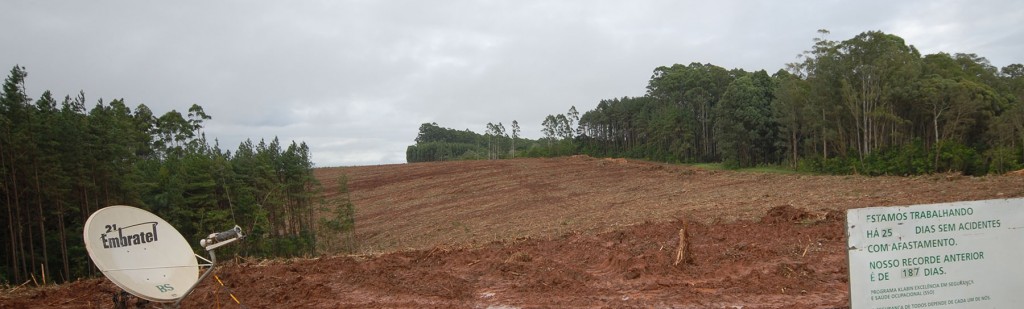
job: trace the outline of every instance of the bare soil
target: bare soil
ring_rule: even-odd
[[[571,158],[429,163],[317,169],[328,200],[336,198],[338,175],[347,174],[352,199],[357,209],[356,238],[360,246],[356,254],[282,260],[229,262],[216,273],[228,289],[209,279],[185,302],[184,308],[239,308],[227,293],[229,289],[247,308],[411,308],[434,307],[490,308],[603,307],[725,308],[844,308],[848,306],[848,273],[845,250],[845,210],[851,208],[934,203],[1024,196],[1024,177],[1014,174],[973,178],[951,174],[910,177],[818,176],[717,171],[620,159],[597,159],[580,156]],[[5,288],[0,294],[0,308],[110,308],[115,286],[102,277],[57,286]],[[687,258],[676,264],[680,244],[687,244]]]

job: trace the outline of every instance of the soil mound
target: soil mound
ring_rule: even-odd
[[[826,212],[825,219],[823,219],[827,222],[845,222],[846,217],[846,213],[844,211],[834,210],[834,209]]]
[[[839,223],[805,225],[760,223],[755,221],[739,221],[734,223],[709,225],[694,223],[685,225],[691,261],[683,267],[674,266],[681,226],[678,222],[645,223],[599,234],[570,233],[551,239],[525,239],[495,242],[474,249],[440,247],[369,256],[345,256],[269,261],[252,261],[226,265],[215,272],[227,288],[211,280],[206,280],[182,306],[189,308],[235,306],[227,292],[234,294],[243,305],[252,308],[326,308],[349,307],[381,308],[444,307],[475,308],[498,307],[679,307],[834,308],[848,303],[843,239],[828,239],[819,236],[844,227]],[[91,308],[112,306],[111,295],[118,289],[104,279],[96,278],[58,287],[33,289],[21,292],[15,297],[0,294],[0,308],[38,307]]]
[[[790,205],[781,205],[770,208],[764,217],[760,218],[762,223],[776,224],[781,223],[796,223],[805,222],[813,219],[815,217],[805,210],[794,207]]]

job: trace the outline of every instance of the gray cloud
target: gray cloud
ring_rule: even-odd
[[[61,96],[85,90],[89,100],[124,98],[131,105],[143,103],[158,113],[200,103],[214,119],[207,123],[207,136],[218,139],[224,149],[232,149],[245,138],[307,141],[319,166],[404,163],[404,153],[422,122],[437,122],[444,126],[482,131],[485,123],[520,121],[525,137],[540,137],[540,123],[547,114],[563,113],[573,104],[581,111],[592,109],[601,99],[641,95],[654,67],[676,63],[707,62],[729,68],[777,70],[811,45],[816,29],[831,29],[831,39],[844,40],[866,30],[880,30],[901,36],[924,52],[972,52],[989,58],[996,67],[1022,62],[1024,6],[1013,1],[721,1],[712,3],[677,1],[471,1],[203,2],[74,2],[6,1],[0,5],[1,41],[0,66],[24,65],[29,71],[28,88],[33,97],[48,89]]]

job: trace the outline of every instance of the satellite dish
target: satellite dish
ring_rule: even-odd
[[[118,205],[104,208],[93,213],[86,222],[83,233],[85,245],[93,262],[107,278],[125,291],[145,300],[162,303],[174,302],[175,307],[196,287],[201,280],[211,273],[216,264],[216,256],[213,250],[219,247],[244,238],[240,228],[236,226],[229,231],[211,234],[205,239],[201,240],[200,245],[210,254],[209,264],[201,265],[208,267],[201,277],[199,273],[199,265],[196,255],[184,237],[171,225],[159,217],[147,211],[129,206]]]
[[[170,302],[180,298],[199,280],[198,261],[189,244],[177,230],[161,218],[145,210],[128,206],[111,206],[99,210],[92,214],[85,224],[84,233],[85,245],[93,262],[106,277],[125,291],[144,299],[156,302]]]

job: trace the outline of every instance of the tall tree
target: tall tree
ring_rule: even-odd
[[[556,116],[552,115],[548,115],[542,122],[542,131],[550,147],[551,142],[558,136],[559,121],[557,120]]]
[[[5,80],[3,86],[3,92],[0,98],[0,143],[0,171],[3,171],[3,192],[5,197],[8,244],[6,254],[9,271],[15,281],[20,281],[28,275],[29,269],[27,261],[31,258],[26,251],[25,220],[22,194],[25,183],[24,177],[26,173],[24,167],[30,165],[26,163],[27,155],[34,155],[25,149],[34,146],[30,139],[27,120],[31,117],[30,100],[25,91],[25,80],[27,73],[22,66],[14,66]]]
[[[919,65],[920,53],[912,46],[907,46],[902,39],[894,35],[877,32],[866,32],[839,44],[834,52],[848,73],[840,79],[842,101],[845,105],[854,121],[856,146],[862,160],[870,152],[891,145],[898,126],[905,120],[895,114],[894,95],[902,86],[906,86],[920,73]]]
[[[810,84],[797,76],[780,70],[774,77],[779,80],[774,95],[774,99],[771,103],[773,117],[779,124],[780,130],[785,136],[789,154],[788,158],[791,167],[796,167],[800,158],[803,141],[811,132],[810,120],[816,116],[810,101]]]
[[[577,136],[579,133],[578,124],[580,119],[580,115],[575,106],[573,104],[570,108],[566,115],[566,118],[568,122],[568,126],[570,127],[570,131],[575,130]],[[571,129],[575,127],[577,129]]]
[[[726,165],[744,167],[775,162],[777,153],[774,142],[777,135],[777,126],[772,117],[770,106],[773,96],[774,88],[770,78],[765,71],[759,71],[752,74],[738,78],[729,87],[716,108],[716,133],[720,138],[719,147]]]
[[[515,158],[516,150],[516,148],[515,143],[519,136],[520,131],[520,127],[517,121],[513,120],[511,124],[512,140],[511,158]]]
[[[294,143],[284,152],[275,142],[255,152],[251,143],[240,145],[238,162],[217,146],[210,146],[201,133],[203,121],[211,118],[196,104],[189,109],[188,120],[173,110],[156,119],[148,107],[140,105],[133,112],[121,98],[105,103],[102,99],[87,110],[84,91],[73,97],[67,95],[59,105],[49,90],[33,103],[25,93],[25,70],[17,65],[5,81],[0,101],[0,203],[0,222],[8,223],[0,232],[0,260],[4,261],[0,274],[0,282],[22,282],[28,278],[48,278],[40,283],[67,281],[94,274],[80,232],[87,218],[97,209],[114,204],[135,205],[149,210],[168,220],[189,238],[201,238],[211,231],[235,224],[244,225],[254,237],[243,254],[258,256],[310,254],[315,247],[313,205],[318,186],[313,175],[308,145]],[[273,220],[268,220],[267,212],[273,212]]]

